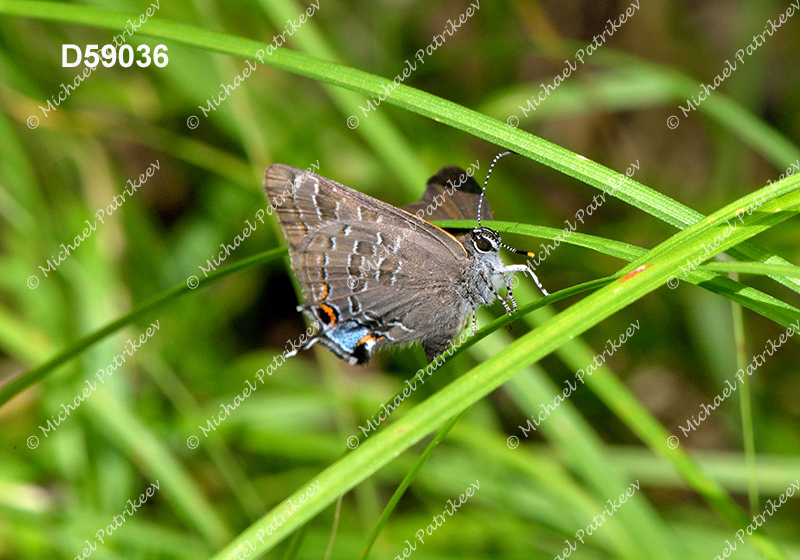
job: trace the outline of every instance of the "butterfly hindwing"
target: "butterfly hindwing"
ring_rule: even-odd
[[[443,220],[455,220],[459,219],[474,220],[476,216],[478,202],[480,198],[481,188],[479,184],[461,168],[454,166],[448,166],[441,169],[428,180],[423,196],[419,201],[402,207],[413,214],[422,209],[426,220],[430,221]],[[493,220],[491,210],[487,201],[483,199],[481,203],[481,215],[484,220]]]

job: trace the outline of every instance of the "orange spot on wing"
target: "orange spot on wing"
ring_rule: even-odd
[[[325,304],[319,303],[318,305],[320,309],[322,309],[329,318],[330,320],[330,325],[333,326],[337,323],[337,315],[334,309],[329,306]]]
[[[357,344],[357,346],[365,343],[370,341],[375,342],[385,339],[385,336],[381,335],[382,336],[375,336],[374,334],[370,333],[361,338]]]

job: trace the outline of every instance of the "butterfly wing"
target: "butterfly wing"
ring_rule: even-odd
[[[480,199],[481,187],[467,172],[455,165],[442,168],[428,180],[425,193],[419,201],[402,207],[413,214],[422,209],[426,220],[432,221],[441,220],[475,220],[477,215],[477,206]],[[494,219],[487,200],[484,198],[481,204],[481,218],[488,220]]]
[[[416,216],[321,176],[297,168],[276,164],[266,170],[264,185],[268,200],[276,212],[283,232],[288,242],[292,268],[302,287],[306,301],[302,307],[324,323],[323,332],[314,338],[342,357],[359,364],[367,360],[374,344],[406,343],[420,338],[426,348],[440,347],[443,336],[450,340],[461,331],[468,308],[462,282],[467,256],[464,246],[452,235]]]

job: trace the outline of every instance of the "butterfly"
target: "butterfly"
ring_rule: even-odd
[[[475,332],[475,311],[499,298],[510,315],[517,309],[510,283],[515,272],[529,272],[542,292],[547,293],[528,265],[505,265],[498,254],[501,247],[530,256],[534,255],[504,245],[498,232],[480,224],[481,216],[492,218],[491,211],[477,182],[463,169],[453,166],[441,168],[428,182],[422,200],[400,209],[317,174],[283,164],[274,164],[266,169],[263,186],[269,204],[268,213],[275,212],[287,242],[291,267],[300,284],[305,302],[297,308],[323,327],[300,350],[318,343],[352,364],[365,364],[377,348],[420,341],[429,362],[441,354],[466,326],[469,315]],[[472,219],[477,209],[478,226],[471,229],[445,231],[425,220]],[[510,152],[503,152],[494,159],[487,175],[487,181],[496,160]],[[506,299],[498,291],[505,285]]]

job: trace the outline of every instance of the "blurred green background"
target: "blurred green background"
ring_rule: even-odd
[[[384,102],[365,117],[366,97],[262,65],[205,118],[200,109],[247,67],[244,61],[136,33],[129,44],[168,45],[168,66],[100,68],[45,117],[40,109],[84,68],[61,68],[61,44],[108,44],[117,31],[4,15],[5,0],[0,11],[0,384],[192,276],[266,206],[260,183],[266,166],[278,162],[304,168],[318,162],[320,174],[400,207],[421,197],[426,179],[443,166],[480,162],[479,182],[499,147]],[[206,558],[341,456],[349,437],[426,362],[420,347],[380,353],[365,368],[351,367],[316,349],[289,360],[205,438],[201,429],[305,329],[287,265],[280,259],[245,270],[173,301],[93,346],[0,408],[0,559],[75,558],[137,496],[158,479],[161,490],[90,554],[94,558]],[[736,393],[685,439],[678,428],[719,394],[738,369],[733,308],[728,300],[683,283],[676,290],[660,289],[593,329],[582,339],[525,371],[469,411],[424,465],[376,542],[370,558],[392,558],[473,481],[481,481],[475,496],[411,554],[416,558],[553,558],[628,485],[639,480],[642,491],[572,554],[576,558],[713,558],[736,533],[586,387],[577,391],[525,439],[519,428],[631,323],[638,320],[642,329],[613,356],[607,367],[752,517],[800,476],[800,385],[797,337],[786,344],[750,378],[752,422],[743,422]],[[504,121],[517,114],[522,128],[621,172],[638,161],[635,179],[705,214],[777,178],[800,153],[800,17],[792,17],[694,112],[684,117],[679,108],[789,5],[785,2],[642,1],[634,16],[526,119],[520,108],[631,3],[606,1],[483,1],[478,11],[403,82]],[[287,47],[391,79],[470,5],[466,2],[319,2],[319,11],[287,40]],[[598,193],[595,189],[519,156],[500,161],[487,193],[496,219],[559,228]],[[236,2],[161,0],[155,17],[269,43],[309,6],[285,0]],[[424,449],[425,440],[344,496],[331,558],[357,558],[389,497]],[[676,230],[611,197],[578,231],[651,248]],[[566,300],[488,338],[441,368],[394,413],[397,417],[570,302]],[[625,263],[582,248],[561,245],[536,271],[550,292],[614,273]],[[45,438],[41,427],[86,387],[86,381],[157,320],[158,332]],[[160,169],[46,278],[39,268],[156,160]],[[757,532],[772,539],[789,558],[800,558],[800,502],[790,498]],[[304,559],[325,557],[335,514],[332,506],[310,522],[295,555]],[[755,241],[796,264],[800,263],[800,224],[795,218],[770,230]],[[747,361],[786,330],[745,310],[742,336]],[[284,243],[272,217],[225,259],[226,266]],[[796,306],[798,295],[764,276],[744,276],[742,281]],[[139,17],[148,3],[98,0],[83,4]],[[747,470],[742,435],[752,428],[756,468]],[[540,240],[508,235],[504,242],[538,252]],[[521,279],[518,302],[536,297],[529,280]],[[481,324],[504,313],[498,303],[481,315]],[[748,544],[735,550],[736,558],[758,558]],[[265,557],[284,558],[288,540]],[[506,444],[510,434],[522,439],[516,450]],[[671,114],[681,118],[676,130],[666,127]],[[346,126],[351,114],[362,121],[357,129]]]

